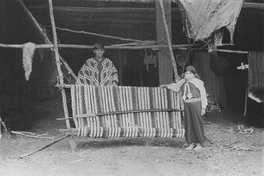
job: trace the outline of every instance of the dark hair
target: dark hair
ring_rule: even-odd
[[[185,67],[184,72],[190,71],[191,73],[196,74],[197,74],[196,70],[193,66],[189,65]]]
[[[197,73],[195,68],[193,66],[189,65],[184,68],[184,73],[188,71],[194,74],[196,78],[200,78],[200,77]]]
[[[95,50],[96,49],[104,49],[104,45],[100,43],[97,43],[95,44],[93,49]]]

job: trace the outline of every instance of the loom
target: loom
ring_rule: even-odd
[[[72,120],[70,127],[62,131],[65,131],[80,137],[104,138],[113,137],[184,137],[184,130],[181,121],[183,106],[180,94],[169,90],[156,87],[142,87],[120,86],[101,86],[81,85],[69,85],[71,97],[71,107],[72,117],[63,118],[67,120]]]

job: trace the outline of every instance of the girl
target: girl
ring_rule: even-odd
[[[205,108],[206,110],[207,102],[206,93],[203,81],[199,79],[199,77],[196,72],[195,68],[192,66],[186,66],[184,72],[184,78],[176,83],[169,84],[164,86],[176,92],[181,91],[182,93],[182,98],[184,102],[184,116],[185,132],[186,144],[187,150],[199,150],[203,148],[204,141],[205,139],[204,135],[203,120],[202,116],[206,113]]]

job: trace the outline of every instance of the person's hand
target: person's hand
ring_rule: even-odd
[[[159,88],[167,88],[167,85],[165,83],[164,85],[160,85]]]
[[[204,116],[206,112],[206,111],[203,107],[201,111],[201,116]]]

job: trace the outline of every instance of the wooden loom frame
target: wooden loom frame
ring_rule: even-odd
[[[74,123],[73,128],[61,129],[61,131],[65,133],[82,137],[138,137],[184,137],[184,130],[181,122],[182,118],[183,104],[180,93],[177,93],[166,89],[142,87],[120,86],[95,86],[89,85],[77,84],[75,85],[66,85],[66,87],[71,89],[71,103],[72,113],[70,118],[59,118],[56,120],[73,120]]]
[[[53,37],[54,41],[54,48],[56,63],[59,76],[58,75],[59,85],[57,86],[61,87],[61,92],[62,96],[63,104],[67,129],[70,129],[69,113],[67,105],[66,94],[64,88],[63,76],[60,65],[60,59],[58,49],[57,35],[56,31],[56,27],[54,18],[53,9],[52,0],[49,0],[50,17],[51,21]],[[162,0],[158,0],[159,4],[162,10],[162,16],[166,32],[167,41],[170,53],[172,65],[173,67],[175,80],[176,82],[179,78],[177,70],[177,66],[174,57],[171,44],[171,40],[170,40],[168,27],[166,22],[164,9]],[[179,132],[182,133],[181,137],[185,136],[184,135],[184,132]],[[170,135],[172,138],[173,131],[168,133],[172,134]],[[164,132],[162,130],[161,135],[162,137]],[[71,130],[71,134],[73,135],[73,133]]]
[[[55,21],[54,17],[52,0],[48,0],[49,4],[50,17],[51,21],[52,30],[54,42],[54,48],[56,63],[57,68],[58,72],[59,87],[61,87],[61,92],[62,96],[64,113],[65,113],[66,125],[69,130],[70,127],[69,114],[67,106],[66,94],[64,88],[63,90],[64,85],[63,76],[61,69],[60,62],[60,58],[58,50],[58,45],[56,29]],[[168,46],[169,47],[171,59],[174,71],[175,76],[175,80],[178,80],[179,78],[177,71],[177,67],[176,62],[173,55],[171,43],[169,35],[168,27],[166,23],[165,16],[165,14],[162,0],[158,0],[162,10],[162,16],[164,24],[166,30]]]

